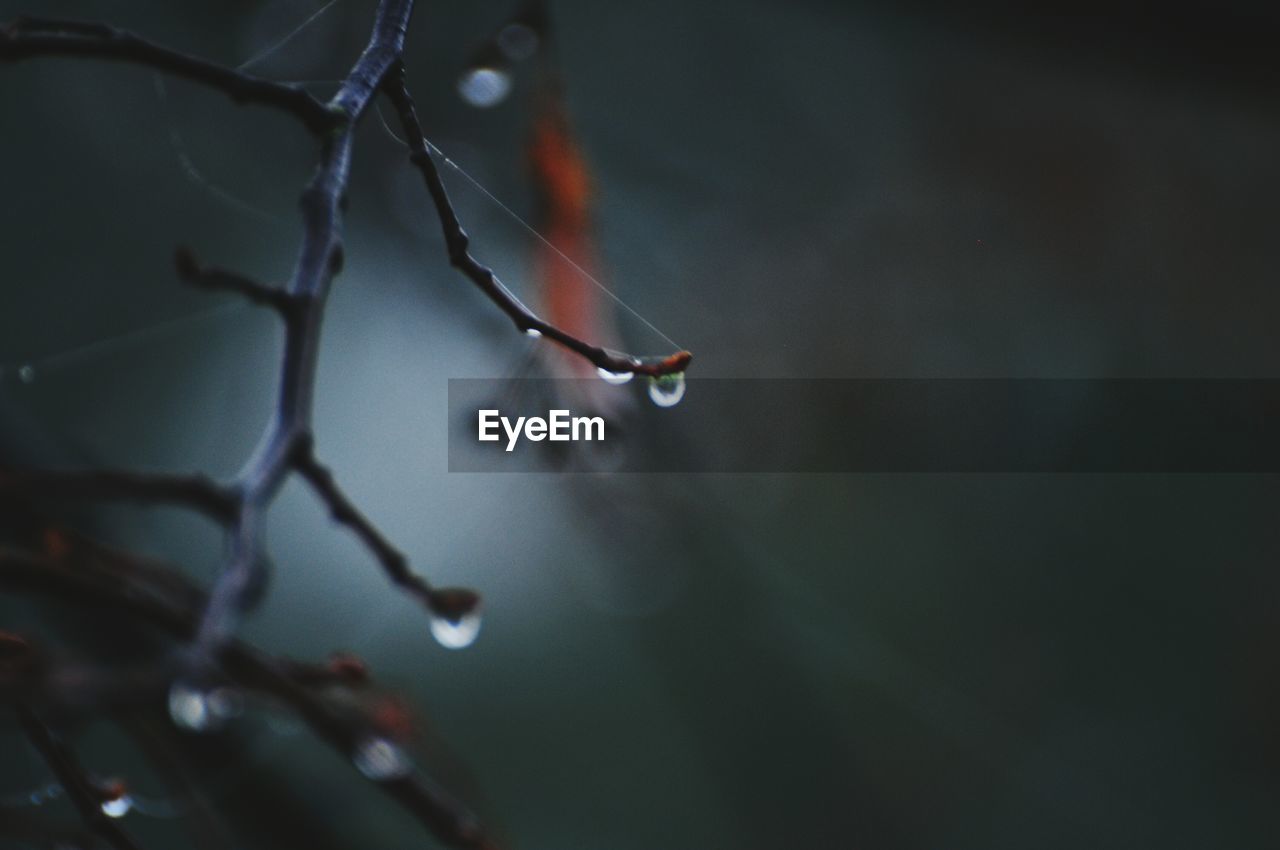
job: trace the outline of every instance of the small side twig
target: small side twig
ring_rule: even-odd
[[[304,450],[300,450],[295,461],[295,468],[329,510],[334,521],[348,527],[371,552],[394,583],[424,604],[430,606],[434,590],[427,580],[412,571],[407,557],[388,540],[369,519],[365,517],[339,487],[331,471],[316,459],[308,444]]]
[[[256,282],[238,273],[221,268],[201,266],[194,253],[184,246],[175,252],[175,267],[180,277],[190,285],[204,290],[229,292],[240,295],[255,304],[268,307],[285,316],[297,308],[297,303],[285,290]]]
[[[469,252],[470,240],[456,213],[426,144],[424,132],[417,117],[415,103],[407,88],[403,63],[398,64],[386,77],[383,87],[397,110],[410,150],[410,160],[421,172],[440,221],[451,264],[467,277],[524,332],[533,331],[586,359],[599,368],[616,373],[629,373],[656,377],[685,371],[693,359],[689,351],[679,351],[665,356],[646,358],[616,353],[582,340],[543,320],[521,302],[501,281],[491,269],[478,261]]]
[[[102,24],[27,17],[16,19],[0,27],[0,61],[13,62],[40,56],[87,56],[144,65],[221,91],[237,102],[261,104],[279,109],[296,117],[313,133],[320,134],[334,126],[338,119],[324,104],[300,87],[271,81],[201,59],[152,43],[129,32]]]

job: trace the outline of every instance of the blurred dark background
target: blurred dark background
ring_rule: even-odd
[[[415,604],[393,592],[368,557],[301,488],[290,484],[271,513],[272,591],[245,633],[272,650],[315,657],[337,647],[359,652],[429,718],[421,756],[519,848],[990,848],[1275,847],[1280,771],[1276,482],[1273,476],[673,476],[447,475],[446,379],[519,375],[531,345],[449,267],[419,178],[373,114],[357,139],[345,268],[331,297],[317,391],[317,445],[354,497],[431,578],[480,589],[488,607],[479,641],[461,653],[436,647]],[[1241,4],[1039,4],[1007,14],[1002,3],[554,2],[570,115],[595,174],[601,278],[642,315],[697,355],[691,377],[1277,377],[1277,193],[1280,189],[1280,11]],[[178,285],[171,267],[176,245],[268,281],[287,277],[299,233],[294,201],[313,164],[312,142],[283,118],[132,66],[52,58],[0,67],[0,455],[14,463],[125,465],[232,476],[252,448],[272,405],[278,333],[267,315]],[[418,828],[294,728],[269,722],[247,736],[248,766],[206,778],[213,800],[245,825],[245,847],[421,847]],[[461,102],[454,84],[473,47],[512,11],[510,3],[423,3],[410,32],[409,76],[430,138],[521,216],[534,217],[523,155],[532,104],[519,66],[510,98],[488,111]],[[105,19],[175,47],[238,65],[307,18],[321,2],[0,2],[0,20],[25,12]],[[368,36],[372,0],[342,0],[253,70],[329,94]],[[112,509],[86,519],[107,539],[181,561],[206,582],[221,555],[216,532],[177,512]],[[534,242],[518,223],[451,172],[445,175],[480,256],[527,295]],[[21,794],[49,779],[9,727],[0,732],[0,794]],[[129,772],[128,751],[90,728],[84,757],[101,771]],[[46,615],[23,600],[0,602],[6,624],[42,630]],[[660,354],[667,344],[623,316],[629,350]],[[305,836],[280,829],[286,797],[319,828]],[[130,815],[139,838],[164,837],[170,825]],[[699,423],[682,420],[688,450],[697,451]]]

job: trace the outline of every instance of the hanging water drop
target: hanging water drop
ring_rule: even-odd
[[[391,781],[405,776],[411,771],[411,764],[408,758],[398,746],[385,738],[371,737],[361,741],[354,750],[352,757],[355,767],[368,779],[375,782]]]
[[[543,333],[539,330],[535,328],[527,328],[524,332],[526,336],[533,338],[539,338],[543,336]]]
[[[470,105],[477,108],[489,108],[495,106],[504,100],[511,90],[511,79],[508,73],[500,69],[489,67],[477,67],[465,71],[459,79],[457,85],[460,96]]]
[[[103,781],[97,785],[97,790],[100,796],[100,806],[102,813],[111,818],[121,818],[130,812],[134,807],[134,803],[128,792],[127,784],[121,779],[115,778]]]
[[[443,588],[431,590],[428,605],[431,613],[430,630],[437,642],[447,649],[460,649],[470,646],[477,638],[481,625],[480,596],[474,591],[464,588]]]
[[[479,612],[473,612],[454,619],[433,615],[430,622],[431,633],[438,643],[449,649],[461,649],[470,646],[477,638],[481,625],[481,618]]]
[[[613,372],[598,366],[597,372],[602,379],[607,383],[614,385],[619,385],[626,384],[634,378],[634,372]]]
[[[648,389],[648,393],[654,404],[664,408],[671,407],[679,403],[685,395],[686,385],[683,373],[675,373],[651,378]]]
[[[104,800],[101,805],[101,809],[104,814],[111,818],[119,818],[123,817],[131,811],[133,807],[133,802],[129,795],[124,794],[117,797]]]
[[[208,696],[204,691],[181,682],[175,682],[170,688],[168,696],[168,708],[172,721],[182,729],[193,732],[206,732],[214,728],[219,719],[210,706]]]

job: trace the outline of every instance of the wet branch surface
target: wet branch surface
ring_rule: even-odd
[[[469,251],[470,239],[460,222],[429,151],[412,96],[407,88],[403,63],[385,79],[384,88],[395,106],[410,149],[410,160],[421,173],[438,215],[451,264],[467,277],[524,332],[532,330],[583,357],[599,368],[616,373],[631,373],[656,377],[685,371],[693,357],[689,351],[681,351],[662,357],[644,358],[613,352],[582,340],[541,319],[515,297],[490,268],[476,260]]]
[[[0,550],[0,587],[7,592],[41,596],[89,608],[109,610],[131,625],[147,625],[178,641],[187,641],[196,633],[199,607],[175,602],[140,576],[123,576],[117,571],[103,570],[99,557],[49,558],[21,552]],[[349,759],[362,741],[382,734],[369,717],[346,710],[327,697],[321,687],[335,683],[365,686],[364,671],[353,676],[348,657],[323,668],[275,658],[235,639],[221,648],[221,670],[237,687],[269,699],[295,713],[319,739]],[[471,814],[417,770],[376,783],[379,788],[423,823],[439,840],[453,847],[494,848]],[[63,694],[42,685],[57,683],[49,669],[38,680],[25,682],[20,693],[33,701],[57,704]],[[66,785],[75,766],[82,788],[92,789],[64,745],[55,753],[60,765],[53,770],[70,795],[81,793]],[[92,796],[92,812],[81,807],[87,826],[99,832],[100,819],[115,827],[101,812],[101,799]],[[28,734],[50,734],[24,706],[24,728]],[[45,740],[31,738],[48,761]],[[160,680],[167,678],[167,671],[156,671]],[[189,587],[191,597],[198,598],[198,592]],[[112,844],[117,847],[134,847],[130,844]]]
[[[65,560],[67,551],[85,551],[87,543],[50,538],[42,554],[0,550],[0,586],[9,592],[33,593],[91,607],[131,626],[145,622],[166,635],[179,650],[162,664],[126,671],[108,669],[78,678],[89,683],[114,682],[117,691],[150,681],[162,692],[176,680],[215,681],[225,677],[294,711],[316,736],[348,757],[372,732],[365,720],[328,702],[319,686],[360,680],[362,665],[349,659],[334,669],[279,661],[237,640],[238,625],[263,584],[265,515],[284,482],[294,473],[307,482],[335,520],[354,533],[394,584],[438,616],[456,621],[477,609],[479,597],[470,589],[433,587],[339,487],[333,474],[315,455],[312,412],[322,322],[332,281],[342,267],[344,214],[356,128],[377,95],[385,93],[395,105],[408,136],[411,159],[421,173],[440,220],[450,261],[522,330],[533,330],[609,372],[660,376],[684,371],[692,356],[687,352],[644,358],[612,352],[568,334],[531,313],[469,250],[469,240],[452,206],[429,153],[404,74],[402,59],[414,0],[380,0],[368,43],[329,103],[322,102],[296,86],[264,79],[156,44],[124,30],[102,24],[28,17],[0,26],[0,64],[45,57],[83,57],[142,65],[218,91],[238,102],[273,108],[293,117],[318,140],[318,162],[300,200],[303,231],[290,279],[281,286],[267,286],[235,271],[201,265],[191,250],[179,248],[174,259],[179,277],[197,288],[232,292],[276,313],[284,328],[276,404],[256,450],[233,481],[223,484],[201,475],[171,475],[122,470],[55,471],[0,469],[0,507],[18,505],[26,512],[46,502],[93,500],[177,507],[200,513],[225,530],[228,554],[210,588],[202,592],[166,566],[99,549],[73,569]],[[44,675],[41,688],[0,666],[0,694],[16,694],[23,728],[78,808],[86,828],[119,850],[135,846],[102,808],[70,748],[27,700],[33,687],[43,701],[57,703],[56,676]],[[470,814],[421,773],[411,770],[378,780],[378,787],[415,815],[440,840],[454,847],[494,847]],[[139,685],[137,699],[152,698],[151,688]]]

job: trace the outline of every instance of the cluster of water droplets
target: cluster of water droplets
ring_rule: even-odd
[[[243,713],[243,698],[238,691],[225,686],[207,689],[189,683],[178,681],[171,686],[168,696],[168,708],[171,719],[179,728],[196,733],[214,731]]]
[[[671,407],[679,403],[684,397],[686,390],[685,378],[682,372],[649,378],[648,394],[652,402],[660,407]],[[596,371],[604,381],[613,385],[621,385],[629,383],[636,375],[632,372],[613,372],[600,367]]]

